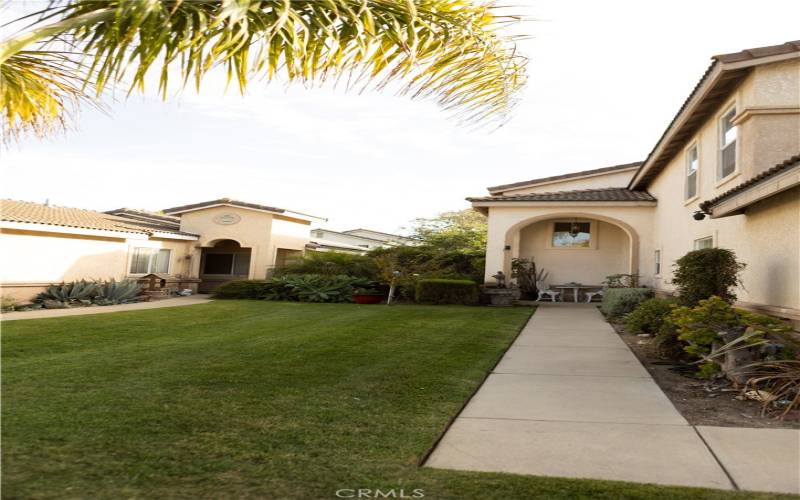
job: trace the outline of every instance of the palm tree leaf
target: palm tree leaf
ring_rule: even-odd
[[[462,0],[67,0],[54,3],[40,14],[53,22],[21,36],[28,43],[57,35],[70,40],[85,53],[84,85],[92,85],[99,96],[107,87],[125,82],[129,91],[145,88],[146,76],[151,69],[159,73],[159,91],[164,97],[174,72],[167,69],[177,65],[182,87],[192,78],[198,87],[207,72],[218,65],[226,67],[229,82],[236,81],[242,92],[254,78],[273,79],[279,72],[289,80],[312,84],[345,77],[349,87],[383,89],[393,81],[404,81],[399,92],[414,98],[433,98],[444,108],[461,114],[464,119],[504,118],[510,112],[525,81],[525,59],[515,51],[515,38],[499,33],[503,26],[517,17],[498,15],[494,4]],[[20,36],[0,43],[0,66],[8,66],[3,54],[20,47]],[[22,116],[15,112],[17,126],[21,124]]]

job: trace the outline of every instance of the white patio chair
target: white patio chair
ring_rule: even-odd
[[[544,296],[549,296],[552,303],[558,301],[561,294],[561,292],[549,289],[549,285],[543,282],[537,282],[538,296],[536,300],[538,302],[542,300]]]
[[[600,289],[600,290],[585,293],[586,297],[586,301],[587,303],[591,303],[594,297],[598,296],[602,300],[604,293],[604,289]]]

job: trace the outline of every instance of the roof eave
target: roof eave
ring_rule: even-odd
[[[659,167],[663,168],[674,155],[664,158],[665,151],[668,147],[673,146],[678,150],[681,146],[674,146],[677,142],[684,143],[682,139],[672,142],[678,133],[683,132],[690,136],[703,124],[691,124],[690,120],[697,117],[698,107],[708,99],[710,95],[724,102],[753,66],[800,58],[800,51],[785,53],[724,62],[726,55],[715,56],[712,63],[686,102],[667,128],[648,157],[635,173],[628,185],[628,189],[637,190],[645,189],[660,171]],[[715,87],[715,85],[730,84],[729,89]],[[711,110],[716,109],[721,103],[712,103]],[[729,82],[721,77],[730,75]],[[714,95],[715,91],[722,92],[718,95]],[[689,131],[682,130],[685,126]]]

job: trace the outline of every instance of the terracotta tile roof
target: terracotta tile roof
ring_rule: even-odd
[[[715,205],[728,198],[785,171],[796,166],[800,165],[800,154],[797,154],[784,161],[739,184],[717,196],[709,200],[704,201],[699,205],[700,209],[706,212]]]
[[[467,198],[468,201],[475,202],[481,202],[496,201],[503,202],[526,201],[557,202],[573,201],[578,202],[625,202],[648,201],[657,201],[648,191],[636,191],[625,188],[603,188],[601,189],[592,189],[552,192],[522,194],[518,195],[492,196]]]
[[[278,213],[283,213],[287,211],[285,209],[239,201],[227,198],[218,199],[192,204],[169,208],[162,210],[165,214],[179,213],[207,207],[224,204],[241,207]]]
[[[746,49],[738,52],[722,54],[713,56],[714,59],[724,63],[729,63],[738,62],[765,57],[790,53],[800,51],[800,40],[796,40],[777,45]]]
[[[145,221],[157,221],[162,224],[180,226],[180,217],[160,214],[140,209],[121,208],[107,211],[105,213],[131,219]]]
[[[53,206],[30,202],[4,199],[0,201],[0,220],[5,221],[87,229],[111,231],[125,233],[149,234],[154,231],[191,236],[196,236],[189,233],[182,232],[175,229],[174,225],[159,224],[150,222],[142,222],[105,213],[89,210],[65,207]]]
[[[589,175],[598,174],[639,167],[644,162],[634,162],[606,167],[580,171],[559,175],[535,179],[490,187],[487,188],[489,192],[496,192],[529,185],[568,179],[577,177],[581,177]]]
[[[643,189],[665,168],[668,163],[683,147],[699,129],[718,109],[727,99],[737,86],[749,73],[751,67],[735,68],[726,68],[724,65],[767,57],[800,52],[800,41],[790,41],[782,44],[748,49],[737,52],[712,56],[712,62],[678,110],[654,146],[647,158],[634,175],[628,187],[632,189]],[[690,106],[704,88],[705,95]],[[678,126],[679,119],[687,112],[685,121]],[[663,145],[663,151],[659,150]]]

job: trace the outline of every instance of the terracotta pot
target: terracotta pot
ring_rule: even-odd
[[[377,304],[383,301],[385,297],[383,295],[367,294],[353,294],[353,298],[357,304]]]

